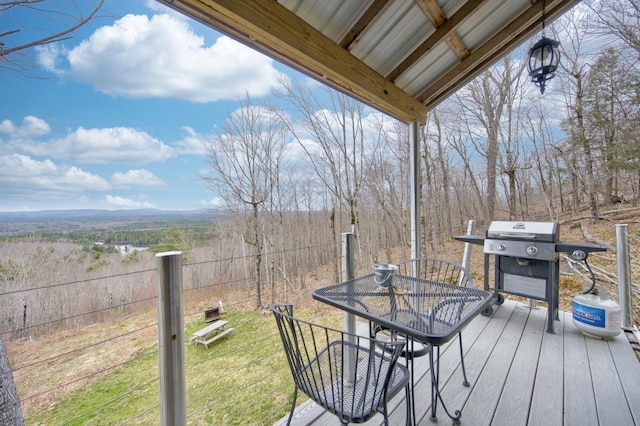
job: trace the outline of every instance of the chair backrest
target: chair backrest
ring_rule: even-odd
[[[386,402],[389,386],[405,385],[407,378],[396,372],[396,363],[404,345],[405,341],[387,342],[351,334],[315,324],[293,317],[293,306],[288,304],[271,305],[278,327],[287,358],[296,386],[321,406],[338,416],[342,422],[360,422],[365,421],[382,408]]]
[[[404,275],[413,276],[417,278],[422,278],[443,283],[468,287],[473,287],[473,278],[467,269],[458,264],[446,260],[431,258],[417,258],[402,261],[397,264],[398,268],[397,273]]]

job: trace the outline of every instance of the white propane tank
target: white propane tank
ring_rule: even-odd
[[[588,293],[575,296],[572,303],[573,309],[573,320],[576,327],[586,334],[603,338],[609,338],[617,336],[621,331],[621,309],[618,303],[613,300],[608,298],[608,290],[604,286],[595,285],[596,293]]]

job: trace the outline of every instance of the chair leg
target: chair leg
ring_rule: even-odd
[[[463,346],[462,341],[462,335],[460,331],[459,334],[459,338],[460,356],[463,375],[463,386],[467,387],[471,386],[467,379],[466,370],[464,362]]]
[[[413,425],[414,418],[413,420],[413,418],[411,406],[416,403],[414,402],[416,401],[412,401],[411,389],[409,383],[405,386],[405,392],[406,418],[406,422],[405,422],[407,426]]]
[[[383,406],[383,410],[384,424],[385,426],[389,426],[388,413],[388,408],[386,399],[386,395],[385,398],[385,400]]]
[[[290,413],[289,416],[289,418],[287,422],[287,426],[290,426],[293,416],[296,404],[298,389],[297,385],[295,385],[293,400]]]

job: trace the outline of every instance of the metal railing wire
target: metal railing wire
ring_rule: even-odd
[[[60,402],[59,395],[67,395],[99,381],[117,370],[121,370],[158,354],[155,341],[148,340],[141,353],[130,355],[125,359],[105,365],[99,364],[89,371],[71,372],[68,380],[55,380],[48,386],[49,379],[39,380],[37,376],[50,364],[71,365],[84,354],[101,350],[108,351],[118,340],[127,341],[157,328],[157,321],[150,318],[145,324],[123,332],[109,333],[95,341],[80,339],[81,344],[58,351],[51,351],[49,356],[32,359],[12,354],[20,346],[48,338],[53,334],[64,340],[66,330],[82,330],[85,324],[78,320],[86,318],[99,318],[94,324],[103,329],[100,315],[111,314],[112,318],[106,320],[109,325],[153,311],[152,302],[156,300],[156,295],[146,295],[137,299],[98,306],[83,312],[71,312],[65,315],[29,323],[18,324],[0,329],[0,333],[9,344],[7,349],[10,359],[17,364],[12,368],[27,421],[47,421],[47,406],[56,405]],[[243,359],[245,355],[260,351],[219,376],[212,376],[210,383],[190,383],[187,389],[188,419],[195,419],[204,415],[210,419],[218,406],[245,393],[252,394],[262,384],[271,384],[273,376],[289,376],[285,365],[262,373],[255,378],[231,390],[218,388],[216,384],[222,381],[233,381],[255,366],[273,364],[274,359],[281,356],[281,348],[276,344],[277,332],[272,328],[269,333],[239,345],[225,347],[223,351],[207,350],[203,357],[187,359],[184,365],[188,373],[218,361],[225,362],[229,357]],[[244,265],[229,266],[236,269],[231,274],[210,283],[206,271],[194,271],[193,268],[205,268],[217,264],[250,260],[252,255],[229,259],[205,260],[182,264],[183,275],[191,272],[205,277],[199,282],[188,282],[183,291],[184,296],[195,294],[196,301],[185,302],[184,318],[191,323],[199,322],[197,316],[203,314],[201,305],[208,296],[197,296],[198,293],[210,293],[209,302],[212,306],[222,295],[225,311],[244,311],[253,302],[255,277],[244,273]],[[0,305],[9,297],[24,296],[29,293],[47,298],[46,291],[69,291],[71,298],[79,285],[85,290],[92,287],[100,289],[117,279],[139,279],[149,285],[150,278],[143,274],[151,274],[155,269],[143,270],[21,289],[11,289],[0,293]],[[102,400],[99,404],[75,412],[68,418],[54,420],[59,424],[91,422],[93,417],[105,410],[116,411],[119,404],[158,381],[157,367],[154,377]],[[137,412],[117,420],[122,424],[146,423],[157,417],[159,404],[153,402]],[[284,279],[279,275],[277,288],[269,287],[270,283],[264,278],[263,296],[265,301],[273,299],[283,302],[286,292],[282,289]],[[255,328],[264,321],[264,314],[254,317],[240,317],[233,325],[236,331]],[[267,416],[278,417],[289,410],[289,402],[285,399],[290,390],[289,383],[280,385],[279,390],[284,396],[282,407],[268,407]],[[253,401],[242,405],[234,405],[227,415],[234,416],[247,415],[255,409]],[[324,265],[305,265],[302,269],[287,271],[289,277],[305,275]],[[131,308],[138,304],[144,305],[142,312]],[[297,250],[314,250],[313,246]],[[270,347],[267,352],[262,351],[264,346]],[[268,253],[274,257],[282,253]],[[45,413],[38,416],[36,412]]]
[[[89,305],[90,309],[26,323],[0,321],[0,333],[4,338],[24,410],[29,423],[91,423],[92,417],[106,410],[119,411],[119,404],[146,390],[157,396],[158,388],[150,389],[159,379],[157,368],[146,379],[102,400],[91,407],[84,407],[66,418],[48,422],[47,413],[62,401],[60,395],[70,395],[118,371],[132,368],[158,354],[155,330],[158,325],[154,314],[156,297],[151,276],[155,269],[145,269],[137,271],[52,284],[22,289],[12,289],[0,292],[0,310],[10,308],[10,304],[35,294],[40,299],[49,297],[46,292],[66,290],[73,302],[78,291],[87,289],[96,292],[106,287],[118,285],[130,286],[132,300],[109,300],[107,304]],[[207,349],[190,345],[191,355],[185,362],[188,377],[187,388],[188,419],[196,423],[233,423],[235,418],[255,424],[269,423],[287,413],[289,409],[288,396],[293,387],[287,382],[276,383],[275,378],[289,376],[286,364],[269,370],[264,367],[282,355],[275,328],[269,328],[269,332],[251,340]],[[225,311],[255,312],[255,276],[246,272],[243,262],[251,260],[253,256],[238,256],[233,258],[189,262],[181,265],[185,278],[185,305],[184,316],[187,330],[199,329],[204,306],[216,304],[223,299]],[[136,339],[143,334],[148,336],[140,339],[140,348],[120,358],[116,356],[105,365],[98,362],[90,371],[69,372],[69,377],[43,377],[49,365],[64,367],[64,362],[73,366],[85,354],[100,350],[109,351],[116,342]],[[40,349],[40,342],[53,337],[66,344],[67,335],[63,332],[97,328],[108,334],[91,341],[69,339],[69,348],[62,345],[54,351],[40,351],[19,355],[21,345],[33,344]],[[127,412],[115,422],[121,424],[142,424],[157,423],[159,403],[152,399],[134,413]],[[253,316],[237,316],[233,324],[236,334],[258,328],[266,319],[257,313]],[[267,279],[263,283],[263,299],[265,304],[272,298],[282,302],[290,295],[284,291],[284,278],[280,276],[278,287],[272,292]],[[282,403],[256,408],[255,396],[262,384],[268,384],[270,399],[279,394]],[[227,363],[230,358],[238,362],[220,374],[209,375],[205,381],[199,382],[193,378],[214,364]],[[262,370],[256,378],[235,386],[225,387],[224,383],[233,383],[256,365]],[[287,272],[288,277],[312,275],[315,269],[326,265],[305,265]],[[143,325],[132,323],[131,329],[122,331],[120,325],[145,315]],[[225,403],[233,403],[223,420],[216,418],[216,414]],[[226,273],[217,275],[208,268],[224,265]],[[315,322],[322,313],[310,312],[306,318]],[[300,251],[324,248],[328,245],[296,249]],[[629,239],[638,242],[640,238],[630,234]],[[271,252],[269,256],[279,256],[283,252]],[[248,402],[238,397],[249,394]],[[611,260],[607,254],[593,254]],[[311,298],[307,297],[299,300],[304,303]],[[254,413],[257,408],[262,410],[259,415]]]

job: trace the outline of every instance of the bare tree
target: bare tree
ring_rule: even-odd
[[[47,45],[70,39],[73,33],[86,24],[99,17],[98,13],[104,4],[104,0],[84,1],[80,2],[70,1],[64,3],[46,0],[0,0],[0,15],[5,24],[0,33],[0,72],[14,73],[26,77],[39,78],[34,53],[34,47]],[[31,24],[35,22],[48,22],[45,27],[37,27]],[[30,16],[28,20],[14,18],[18,14]],[[17,22],[30,22],[30,26],[18,27]]]
[[[636,52],[637,56],[636,60],[640,59],[640,0],[599,0],[591,2],[586,2],[593,12],[595,27],[599,34],[606,36],[614,36],[620,40],[628,47]],[[640,65],[637,61],[635,61],[636,66]]]
[[[562,180],[559,176],[559,172],[554,161],[555,153],[553,150],[554,145],[553,140],[553,133],[549,131],[549,126],[547,122],[547,116],[551,114],[544,109],[544,104],[536,103],[527,112],[527,118],[523,123],[525,133],[534,150],[527,156],[529,162],[533,168],[532,178],[536,181],[537,185],[543,196],[549,219],[553,220],[558,214],[554,200],[557,192],[560,201],[560,205],[562,208],[562,192],[558,189],[556,192],[556,187],[560,188],[562,184]]]
[[[291,104],[294,110],[294,115],[301,118],[291,123],[288,119],[282,120],[289,126],[292,133],[306,154],[317,177],[323,184],[330,199],[329,220],[337,250],[340,228],[342,206],[346,207],[350,228],[357,236],[359,228],[359,204],[366,177],[371,167],[371,157],[369,153],[374,151],[375,147],[366,138],[363,120],[364,104],[330,88],[323,88],[320,94],[311,91],[306,84],[290,80],[283,80],[281,84],[283,97]],[[335,278],[339,280],[339,269],[336,262]],[[360,247],[361,241],[355,238]],[[315,142],[310,145],[309,138]]]
[[[37,69],[32,52],[34,47],[58,42],[70,38],[72,33],[95,18],[105,0],[99,0],[87,13],[83,12],[87,7],[86,3],[82,1],[81,6],[72,1],[68,10],[61,10],[59,2],[40,0],[0,0],[0,14],[4,26],[0,30],[0,77],[3,72],[16,74],[26,77],[38,77]],[[23,424],[22,411],[9,366],[9,362],[4,344],[0,334],[0,425],[18,425]],[[47,18],[60,24],[45,28],[41,28],[39,33],[29,32],[24,38],[20,37],[20,41],[16,41],[23,30],[27,30],[11,23],[18,22],[36,22],[40,18]],[[13,12],[26,12],[33,14],[34,19],[17,21],[12,18]],[[59,28],[52,31],[52,27]]]
[[[522,65],[512,60],[510,56],[506,56],[499,64],[486,71],[458,92],[454,97],[456,103],[462,113],[460,117],[468,133],[472,136],[470,140],[474,145],[475,149],[486,161],[486,172],[487,182],[485,194],[487,199],[485,216],[485,220],[494,220],[498,201],[497,192],[497,180],[501,153],[501,145],[509,150],[510,136],[509,122],[503,134],[504,120],[510,120],[510,107],[514,101],[513,86],[517,81],[522,71]],[[513,167],[507,163],[507,168]]]
[[[451,190],[449,158],[445,151],[446,144],[441,117],[441,110],[436,109],[427,115],[427,122],[423,129],[423,134],[425,171],[431,172],[432,176],[427,177],[427,189],[431,194],[426,198],[427,202],[425,209],[437,224],[430,224],[433,234],[440,234],[443,229],[448,239],[452,234],[452,218],[450,212],[451,207],[450,194]],[[438,252],[435,245],[434,254]]]
[[[226,117],[221,133],[217,135],[208,148],[208,162],[214,175],[202,177],[207,185],[215,192],[222,195],[230,211],[238,213],[245,218],[246,227],[243,232],[244,241],[254,248],[255,259],[254,270],[255,274],[256,308],[260,309],[262,305],[261,286],[262,288],[261,274],[264,241],[260,213],[264,211],[266,205],[272,197],[272,192],[277,186],[278,168],[284,154],[286,131],[271,108],[254,105],[248,95],[243,105],[237,110]]]
[[[381,209],[385,223],[389,223],[393,231],[403,243],[402,251],[410,245],[408,218],[405,213],[409,210],[410,199],[409,194],[409,158],[408,129],[405,124],[380,115],[375,123],[380,141],[380,148],[373,153],[372,166],[366,180],[367,186],[376,205],[369,208],[374,211]],[[388,226],[382,226],[381,230],[384,234],[383,245],[386,249],[386,262],[392,262],[390,241],[394,240]]]
[[[584,100],[585,96],[585,84],[588,71],[588,60],[590,52],[585,52],[584,39],[588,31],[589,19],[581,19],[571,11],[557,24],[563,27],[563,31],[567,33],[570,37],[561,45],[562,59],[560,66],[563,72],[560,76],[564,83],[560,85],[564,94],[567,117],[563,126],[569,137],[567,142],[571,145],[567,149],[579,149],[583,164],[583,172],[578,176],[577,167],[572,167],[577,158],[570,158],[568,164],[574,169],[569,169],[574,175],[571,179],[576,180],[583,178],[586,182],[590,211],[593,220],[598,220],[599,215],[598,210],[594,157],[592,150],[592,144],[588,137],[585,120]],[[574,189],[574,197],[579,196]],[[574,151],[568,156],[575,156]]]
[[[585,113],[589,138],[594,141],[594,148],[600,159],[598,180],[603,183],[602,191],[605,204],[620,201],[623,197],[624,188],[631,189],[623,180],[628,171],[638,167],[638,156],[633,154],[634,149],[638,144],[637,134],[640,111],[638,104],[638,92],[634,89],[640,86],[640,72],[623,60],[618,50],[611,47],[604,50],[590,68],[585,87]]]
[[[24,421],[22,411],[20,400],[17,392],[8,357],[6,355],[6,348],[0,332],[0,426],[17,426],[24,425]]]

